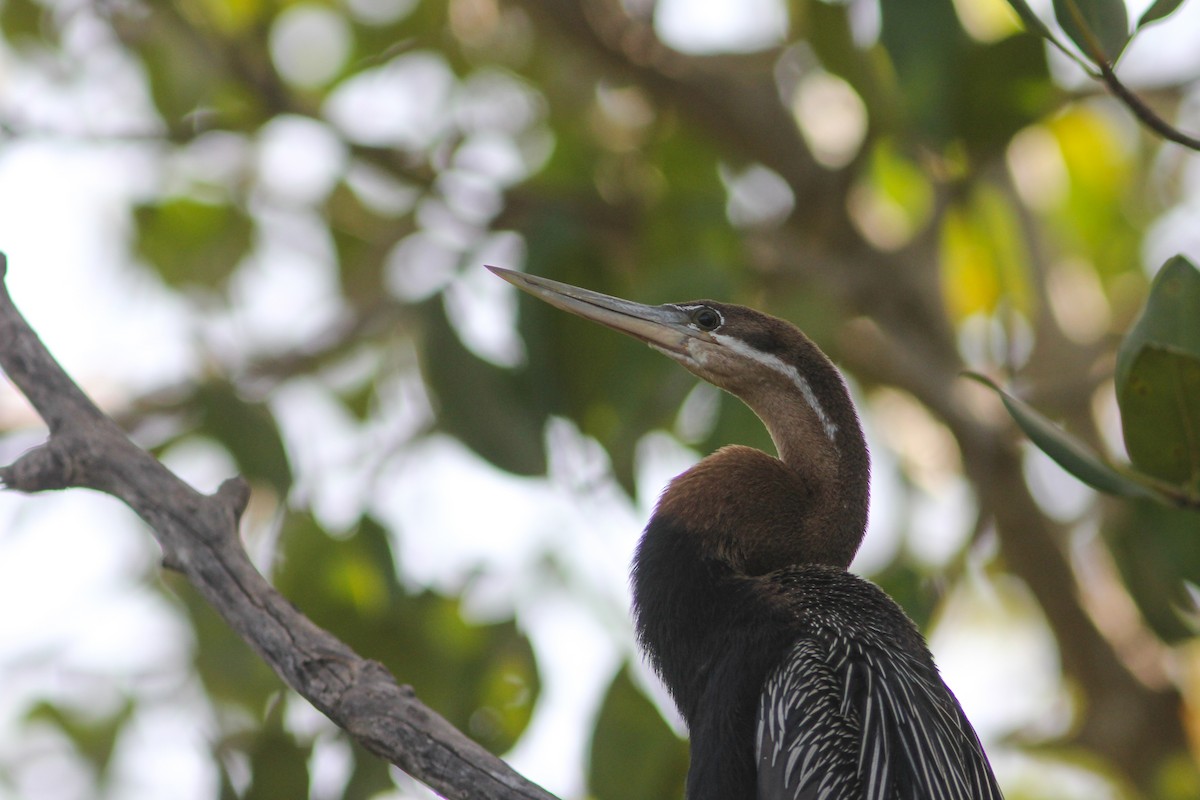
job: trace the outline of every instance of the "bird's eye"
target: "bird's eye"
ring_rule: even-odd
[[[704,307],[700,307],[692,312],[691,318],[693,323],[702,330],[711,331],[715,329],[723,322],[720,314],[712,308]]]

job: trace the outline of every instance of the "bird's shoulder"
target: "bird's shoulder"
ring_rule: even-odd
[[[793,639],[802,637],[827,641],[834,647],[882,648],[892,652],[898,648],[919,655],[928,655],[923,638],[915,625],[899,605],[876,584],[838,567],[813,564],[792,566],[750,579],[757,584],[753,593],[767,606],[770,615],[789,630]]]

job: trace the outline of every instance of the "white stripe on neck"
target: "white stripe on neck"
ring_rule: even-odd
[[[765,353],[754,348],[737,338],[723,334],[711,333],[711,337],[734,352],[752,359],[784,376],[794,384],[817,417],[825,434],[830,440],[834,440],[838,429],[818,400],[806,378],[794,367],[772,354]]]

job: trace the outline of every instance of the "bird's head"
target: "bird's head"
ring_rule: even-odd
[[[778,450],[780,460],[797,472],[809,488],[829,492],[832,514],[850,513],[859,537],[865,524],[868,456],[856,412],[840,372],[807,336],[789,322],[745,307],[705,300],[659,305],[644,305],[532,275],[489,266],[493,273],[551,305],[639,339],[679,363],[700,378],[742,399],[764,422]]]

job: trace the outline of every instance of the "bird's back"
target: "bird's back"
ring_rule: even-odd
[[[1002,797],[974,730],[940,677],[921,635],[897,604],[875,585],[837,568],[805,566],[765,575],[763,597],[774,609],[771,619],[790,618],[789,645],[762,683],[756,718],[755,751],[758,800],[976,800]]]

